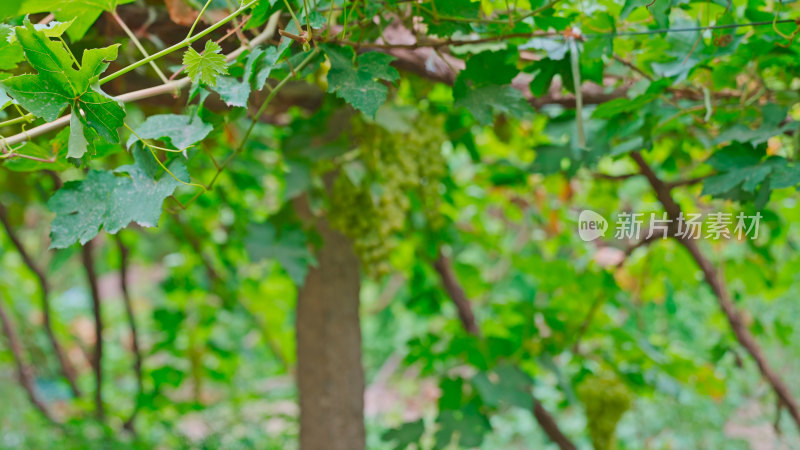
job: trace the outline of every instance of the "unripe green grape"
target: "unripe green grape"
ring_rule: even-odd
[[[632,395],[625,385],[615,377],[605,375],[601,376],[592,376],[583,381],[578,388],[578,396],[585,406],[588,428],[595,450],[608,450],[614,447],[616,426],[623,414],[631,407]]]
[[[329,214],[331,225],[344,233],[354,241],[354,247],[368,274],[375,276],[383,275],[391,270],[389,259],[397,244],[396,235],[404,229],[411,207],[409,193],[415,190],[422,201],[430,227],[440,227],[438,212],[441,180],[446,174],[446,162],[441,152],[441,145],[445,137],[440,123],[426,116],[418,121],[416,129],[412,133],[398,134],[389,133],[377,127],[366,127],[358,130],[365,138],[359,150],[359,159],[369,172],[358,187],[341,171],[334,183]]]

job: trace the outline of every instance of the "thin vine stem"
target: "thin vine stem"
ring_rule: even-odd
[[[131,40],[144,57],[149,57],[150,55],[133,32],[122,19],[115,10],[110,12],[112,16]],[[156,64],[155,61],[150,61],[150,65],[159,77],[163,83],[167,83],[168,79]]]
[[[167,48],[129,65],[99,80],[100,85],[107,83],[125,74],[142,66],[188,46],[223,26],[232,20],[257,2],[259,0],[251,0],[231,14],[227,16],[215,24],[193,36],[185,39]]]
[[[230,162],[242,151],[260,118],[268,106],[283,86],[284,86],[294,77],[293,73],[289,73],[272,89],[252,119],[250,125],[241,139],[239,144],[231,155],[228,156],[218,167],[216,172],[206,187],[205,191],[199,192],[186,203],[182,205],[182,208],[186,208],[199,198],[204,192],[213,188],[219,176],[225,169]],[[319,53],[319,48],[314,48],[306,58],[297,66],[293,72],[299,72],[313,60]]]
[[[204,192],[207,188],[200,183],[185,182],[175,175],[158,157],[155,151],[157,149],[169,152],[181,152],[184,150],[176,150],[159,147],[150,144],[133,130],[126,122],[124,125],[150,152],[157,163],[164,171],[181,184],[188,186],[201,188]]]
[[[191,38],[192,35],[196,27],[212,0],[207,0],[207,1],[199,13],[193,24],[191,26],[186,38],[187,39]]]

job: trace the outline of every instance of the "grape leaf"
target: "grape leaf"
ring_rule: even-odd
[[[376,80],[395,81],[399,75],[395,69],[388,64],[396,58],[389,55],[370,52],[359,55],[357,59],[358,67],[353,65],[353,50],[348,47],[342,47],[324,46],[325,51],[331,63],[331,67],[328,76],[328,92],[333,93],[369,116],[373,117],[381,105],[385,102],[388,92],[388,88]]]
[[[470,111],[478,122],[484,125],[491,123],[493,118],[494,113],[500,112],[516,116],[521,116],[531,111],[530,105],[521,93],[510,85],[503,86],[495,85],[491,85],[469,90],[468,90],[455,99],[454,107],[464,107]]]
[[[217,78],[217,84],[214,89],[226,103],[228,106],[243,107],[247,107],[247,101],[251,92],[251,86],[257,90],[263,88],[270,73],[277,61],[280,55],[275,47],[270,47],[266,50],[259,48],[255,48],[249,53],[245,62],[243,77],[241,81],[233,77],[221,77]]]
[[[9,70],[15,68],[19,62],[23,61],[24,57],[21,45],[15,41],[10,43],[9,38],[15,36],[12,27],[2,24],[0,27],[0,70]]]
[[[259,48],[253,49],[248,56],[247,65],[251,67],[250,81],[254,89],[259,90],[264,87],[271,72],[275,67],[282,54],[276,47],[272,46],[265,49]]]
[[[157,179],[153,178],[152,155],[139,147],[134,152],[135,164],[120,167],[113,172],[91,170],[84,180],[68,182],[51,197],[47,203],[48,208],[57,214],[51,225],[51,248],[65,248],[77,242],[84,244],[96,236],[101,228],[112,235],[133,222],[146,227],[156,226],[160,217],[163,202],[181,184],[169,174],[163,174]],[[185,181],[189,179],[185,165],[179,160],[173,160],[168,167],[173,174]],[[115,173],[128,173],[127,177],[116,176]]]
[[[76,81],[69,71],[74,72],[72,59],[61,43],[52,40],[42,31],[36,30],[30,21],[26,21],[25,26],[16,28],[16,35],[23,48],[27,60],[37,71],[40,78],[66,96],[77,95],[81,92],[76,88]]]
[[[246,246],[248,253],[253,260],[272,258],[278,262],[297,286],[302,286],[310,265],[317,264],[309,249],[306,236],[301,229],[283,226],[279,228],[269,222],[261,224],[250,224],[248,231],[248,236],[246,240]]]
[[[190,46],[183,56],[183,63],[186,67],[187,72],[192,81],[196,83],[200,82],[215,87],[217,78],[219,75],[227,73],[227,63],[224,56],[220,54],[222,48],[213,41],[209,39],[205,44],[204,54],[200,54]]]
[[[52,85],[47,81],[36,75],[28,74],[24,74],[1,81],[3,88],[21,105],[36,116],[41,117],[48,121],[52,121],[58,118],[61,113],[69,104],[71,98],[68,94],[64,93],[56,86]]]
[[[487,124],[492,121],[493,113],[500,112],[521,116],[532,109],[521,93],[509,85],[518,72],[515,65],[516,55],[509,51],[490,52],[486,51],[473,56],[468,60],[465,69],[459,73],[453,87],[454,107],[466,107],[481,124]]]
[[[26,74],[3,80],[2,85],[15,100],[30,112],[49,121],[55,120],[67,106],[71,106],[73,113],[79,116],[80,121],[71,120],[71,126],[76,128],[70,135],[70,149],[68,155],[75,158],[81,157],[87,151],[87,139],[91,133],[83,127],[88,127],[108,142],[118,142],[117,130],[124,124],[125,112],[120,103],[102,92],[98,87],[92,88],[111,61],[117,58],[119,44],[103,48],[85,50],[82,56],[82,64],[79,70],[74,69],[72,58],[62,44],[49,38],[45,31],[37,29],[27,20],[24,26],[16,28],[16,35],[30,64],[38,71],[36,75]]]
[[[85,115],[86,124],[93,129],[103,138],[109,142],[119,142],[118,128],[122,127],[124,123],[125,112],[118,101],[97,90],[93,90],[87,92],[80,97],[76,103],[77,108],[73,107],[73,112],[77,109],[83,112]]]
[[[394,449],[399,450],[408,448],[413,444],[418,444],[423,435],[425,430],[424,421],[420,419],[414,422],[408,422],[403,424],[397,428],[391,429],[383,433],[381,437],[382,441],[393,442],[395,444]]]
[[[435,434],[436,444],[436,449],[443,449],[448,447],[452,441],[457,440],[458,446],[467,448],[478,447],[484,441],[484,436],[491,431],[491,425],[487,417],[480,412],[474,405],[468,405],[460,410],[450,410],[440,411],[439,415],[435,421],[439,427]]]
[[[57,38],[62,36],[71,26],[75,21],[74,17],[73,19],[67,22],[52,21],[47,24],[35,24],[34,27],[37,30],[41,30],[45,36],[49,37],[53,37]]]
[[[161,139],[168,138],[173,146],[179,149],[184,149],[197,142],[201,141],[213,130],[212,126],[205,123],[199,118],[185,115],[164,114],[149,116],[136,130],[136,135],[132,135],[130,137],[127,142],[128,149],[138,140],[137,135],[144,139]]]
[[[115,44],[104,48],[92,49],[88,49],[83,52],[81,65],[80,69],[75,76],[75,80],[77,84],[77,92],[85,92],[88,88],[99,80],[99,76],[107,69],[110,62],[116,60],[118,56],[118,51],[120,44]]]
[[[249,96],[251,91],[250,84],[247,80],[243,81],[239,81],[232,77],[219,77],[216,81],[216,86],[214,89],[228,106],[239,107],[246,107]]]
[[[473,377],[472,382],[486,405],[493,407],[497,407],[503,404],[515,405],[529,411],[533,406],[531,392],[533,385],[531,378],[517,367],[509,364],[501,364],[488,373],[482,371]]]

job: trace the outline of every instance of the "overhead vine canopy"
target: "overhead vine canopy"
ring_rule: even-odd
[[[797,186],[800,182],[798,12],[794,3],[758,0],[4,0],[0,6],[0,220],[3,226],[0,285],[0,398],[0,447],[156,446],[202,448],[416,448],[682,448],[747,446],[756,426],[775,447],[800,443],[797,331]]]

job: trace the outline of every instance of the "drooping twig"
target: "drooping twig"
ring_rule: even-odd
[[[129,250],[122,240],[120,234],[116,234],[116,238],[120,259],[120,267],[119,271],[120,279],[120,287],[131,334],[131,339],[132,351],[134,358],[134,369],[137,385],[137,395],[133,410],[130,416],[123,424],[124,428],[131,432],[135,432],[135,427],[134,422],[139,409],[140,398],[143,393],[142,357],[137,330],[136,322],[131,299],[128,287],[128,264]]]
[[[480,332],[474,318],[469,301],[464,294],[464,291],[452,270],[449,260],[440,254],[433,266],[442,278],[447,292],[456,305],[459,311],[459,317],[466,331],[480,337]],[[576,450],[577,448],[561,430],[555,420],[531,393],[533,404],[532,413],[549,438],[563,450]]]
[[[631,156],[639,167],[643,175],[647,178],[657,197],[672,221],[670,234],[688,251],[701,270],[707,283],[716,297],[719,305],[727,320],[739,344],[744,347],[755,361],[762,375],[766,379],[781,402],[787,409],[797,426],[800,427],[800,412],[795,399],[791,392],[768,362],[764,354],[745,323],[741,314],[731,299],[722,278],[709,259],[703,254],[696,241],[688,237],[677,237],[674,233],[675,223],[681,212],[680,207],[671,195],[669,186],[659,179],[650,166],[638,152],[632,152]]]
[[[82,396],[76,381],[76,372],[56,336],[53,327],[49,297],[49,283],[46,275],[43,269],[36,263],[23,245],[21,240],[12,226],[9,219],[7,210],[3,204],[0,204],[0,222],[4,228],[10,240],[20,255],[23,262],[34,275],[39,285],[40,291],[43,322],[46,333],[59,362],[60,368],[69,385],[71,390],[76,397]]]
[[[112,10],[110,14],[131,40],[144,57],[149,58],[150,54],[146,50],[136,36],[130,29],[121,17],[117,14],[116,10]],[[154,71],[162,81],[164,84],[168,83],[168,79],[155,62],[150,60],[149,64]]]
[[[561,450],[577,450],[577,448],[567,436],[562,432],[552,416],[541,404],[536,398],[533,398],[533,414],[539,424],[551,440],[558,445]]]
[[[48,407],[41,399],[36,391],[31,369],[24,361],[22,346],[19,340],[10,318],[4,307],[2,299],[0,301],[0,321],[15,363],[19,380],[34,407],[50,422],[57,423],[54,417]]]
[[[88,241],[82,248],[82,260],[86,273],[92,299],[95,330],[95,346],[92,364],[96,382],[94,399],[97,419],[101,421],[105,420],[105,412],[103,402],[102,386],[103,374],[102,368],[103,348],[103,325],[100,294],[97,275],[93,257],[93,253],[94,241]]]
[[[591,174],[594,178],[599,179],[617,181],[622,181],[641,175],[637,173],[616,175],[613,175],[599,172],[595,172]]]
[[[696,177],[679,180],[674,181],[670,182],[666,182],[667,188],[672,189],[676,187],[693,185],[701,182],[710,177],[716,174],[705,175]]]
[[[466,296],[453,271],[449,260],[440,250],[438,257],[433,263],[433,267],[439,275],[444,288],[455,305],[457,309],[459,317],[464,327],[467,332],[476,336],[480,335],[480,330],[474,315],[469,301]]]

